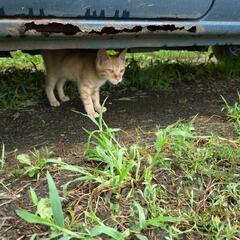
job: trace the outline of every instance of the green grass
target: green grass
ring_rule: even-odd
[[[227,114],[230,120],[232,120],[234,122],[240,122],[240,94],[238,91],[238,100],[234,105],[230,105],[226,100],[226,99],[222,97],[225,104],[224,108],[222,109],[227,111]]]
[[[238,100],[234,103],[236,104],[231,105],[231,104],[227,102],[227,101],[223,96],[222,98],[225,104],[225,105],[222,110],[225,110],[227,113],[227,117],[228,115],[229,120],[233,122],[236,131],[240,136],[240,94],[238,91]]]
[[[30,177],[36,176],[38,180],[40,176],[40,175],[49,164],[60,164],[62,163],[61,158],[52,158],[50,157],[51,153],[52,152],[46,147],[39,150],[30,151],[30,153],[29,154],[25,154],[25,153],[17,155],[16,159],[22,166],[23,164],[23,168],[19,168],[15,171],[15,175],[24,174],[29,176]]]
[[[132,54],[128,54],[126,72],[124,82],[117,86],[106,85],[102,91],[126,89],[159,90],[169,90],[175,84],[185,82],[194,81],[201,78],[212,79],[223,78],[227,80],[240,78],[240,62],[234,62],[217,63],[213,62],[211,52],[205,52],[201,53],[197,52],[179,51],[162,51],[158,52],[140,54],[138,53]],[[40,55],[32,56],[18,51],[12,53],[12,58],[0,58],[0,75],[1,79],[0,84],[0,109],[5,109],[22,108],[34,105],[46,99],[44,91],[44,83],[43,62]],[[68,95],[72,98],[78,98],[77,88],[72,82],[66,85]]]
[[[157,54],[142,54],[130,55],[128,59],[128,66],[126,70],[125,79],[126,77],[125,83],[127,87],[133,87],[144,90],[168,90],[175,84],[185,82],[189,82],[204,78],[211,80],[212,79],[226,79],[226,81],[232,79],[238,79],[240,75],[240,62],[236,61],[229,61],[216,63],[216,62],[211,61],[211,55],[206,53],[199,57],[199,53],[188,53],[184,52],[186,56],[182,58],[177,56],[177,51],[175,55],[169,51],[166,53],[162,52],[164,57],[161,56],[161,52]],[[191,57],[186,57],[190,54]],[[196,58],[193,58],[194,54]]]
[[[240,219],[240,185],[239,181],[240,173],[239,165],[240,147],[239,136],[234,139],[226,139],[214,134],[207,136],[199,135],[194,128],[194,120],[188,123],[178,122],[165,128],[157,126],[154,132],[137,131],[130,143],[125,143],[121,140],[124,133],[119,129],[109,127],[104,121],[101,114],[99,120],[91,119],[96,126],[96,131],[85,131],[88,136],[84,156],[84,164],[75,165],[67,164],[62,158],[51,157],[51,153],[48,148],[20,154],[16,157],[21,167],[13,172],[15,177],[27,179],[41,179],[40,184],[46,174],[49,195],[38,193],[36,189],[30,188],[29,195],[32,203],[31,212],[17,210],[17,214],[28,223],[48,226],[42,229],[49,235],[42,238],[82,239],[131,239],[149,240],[154,239],[209,239],[213,240],[238,239],[240,235],[239,223]],[[125,82],[113,89],[135,88],[153,90],[169,90],[175,83],[193,81],[199,78],[214,79],[218,78],[231,79],[237,79],[240,75],[240,66],[239,62],[216,63],[211,60],[211,52],[203,53],[180,51],[163,51],[151,53],[128,55]],[[29,56],[18,51],[12,53],[13,59],[4,58],[0,59],[1,72],[0,91],[0,109],[22,108],[39,103],[45,97],[43,88],[44,84],[43,64],[40,56]],[[240,95],[238,100],[234,105],[223,99],[225,103],[224,109],[238,134],[240,133]],[[5,149],[3,144],[0,156],[0,169],[2,172],[6,164]],[[66,91],[72,92],[71,96],[78,95],[75,87],[70,83]],[[61,176],[73,176],[67,181],[62,182]],[[133,98],[126,97],[118,100],[129,101]],[[36,232],[31,238],[41,238]],[[0,231],[4,226],[4,220],[0,225]],[[0,198],[5,196],[5,193],[0,193]],[[105,86],[106,91],[113,87]],[[61,173],[55,176],[56,171]]]
[[[65,183],[59,196],[54,182],[49,174],[47,176],[50,196],[38,201],[37,194],[31,189],[31,198],[34,206],[39,208],[39,203],[47,214],[42,211],[38,211],[34,214],[23,211],[17,211],[18,215],[28,222],[40,224],[51,227],[51,236],[63,236],[76,239],[94,239],[97,235],[105,239],[157,239],[182,239],[183,237],[191,239],[237,239],[240,233],[239,226],[240,182],[239,184],[240,171],[239,167],[240,145],[238,140],[221,138],[216,135],[204,136],[198,135],[194,129],[194,120],[188,123],[178,122],[165,128],[157,127],[155,132],[140,133],[131,144],[125,144],[119,140],[119,133],[123,134],[120,129],[110,128],[104,121],[101,116],[99,120],[92,119],[98,128],[91,132],[87,131],[88,137],[85,154],[86,161],[84,165],[71,165],[62,162],[59,167],[59,171],[74,173],[74,178],[69,182]],[[139,139],[152,139],[144,142]]]
[[[11,58],[0,58],[0,68],[1,70],[5,70],[7,68],[14,68],[21,69],[26,68],[43,69],[43,61],[40,55],[31,55],[23,53],[20,51],[14,51],[16,52],[11,52]]]
[[[0,109],[7,109],[22,108],[30,106],[35,105],[43,98],[44,94],[44,86],[43,73],[39,71],[34,71],[31,69],[23,69],[9,68],[0,73],[1,80],[0,83]]]

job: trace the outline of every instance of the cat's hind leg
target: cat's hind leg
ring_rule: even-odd
[[[51,106],[56,107],[60,106],[60,104],[58,100],[56,98],[54,92],[55,87],[58,80],[59,79],[55,76],[51,75],[47,75],[46,78],[46,86],[45,88],[46,94],[48,98],[49,102]]]
[[[60,79],[57,83],[57,89],[59,97],[62,102],[66,102],[70,100],[70,99],[69,97],[65,95],[64,90],[64,85],[66,81],[65,79]]]

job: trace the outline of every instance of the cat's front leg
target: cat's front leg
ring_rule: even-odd
[[[60,104],[58,100],[56,98],[54,92],[55,86],[57,82],[58,79],[55,76],[51,75],[47,75],[46,78],[46,85],[45,89],[49,102],[51,106],[56,107],[60,106]]]
[[[102,112],[106,112],[107,110],[107,108],[106,107],[102,107],[100,103],[100,89],[98,88],[96,89],[94,89],[92,94],[92,98],[95,110],[99,113]]]
[[[79,92],[81,96],[85,109],[88,115],[93,117],[95,118],[99,117],[99,114],[96,112],[95,112],[92,99],[92,91],[90,87],[86,86],[79,86],[78,89],[79,87]]]

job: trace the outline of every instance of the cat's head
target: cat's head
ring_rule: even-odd
[[[109,81],[113,84],[115,85],[122,81],[124,72],[125,72],[125,60],[126,50],[124,50],[117,55],[113,56],[107,54],[106,50],[102,49],[100,49],[97,54],[96,65],[97,71],[99,75],[101,78]]]

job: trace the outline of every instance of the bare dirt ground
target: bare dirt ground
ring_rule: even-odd
[[[180,119],[187,120],[198,114],[197,125],[202,128],[205,128],[208,133],[217,130],[227,136],[229,132],[224,132],[224,126],[230,124],[226,121],[225,114],[221,111],[223,104],[221,95],[231,102],[237,99],[237,89],[239,88],[240,82],[236,81],[215,80],[211,81],[202,79],[196,82],[178,85],[168,92],[151,92],[135,91],[119,93],[113,93],[108,100],[106,105],[108,110],[104,116],[106,122],[112,127],[119,127],[126,131],[134,130],[138,127],[154,127],[157,125],[165,126],[175,122]],[[86,140],[83,128],[92,129],[92,124],[88,118],[74,112],[71,110],[75,110],[85,113],[80,99],[68,102],[63,104],[58,108],[52,108],[48,106],[48,103],[45,98],[41,105],[23,110],[17,110],[5,111],[0,113],[0,138],[5,144],[8,151],[12,151],[16,149],[20,151],[28,150],[34,147],[63,144],[68,145],[75,144]],[[124,101],[123,97],[133,97],[132,101]]]
[[[64,158],[68,161],[81,161],[81,157],[84,149],[83,145],[86,141],[87,137],[82,128],[93,129],[95,128],[88,118],[72,111],[72,109],[83,112],[83,106],[80,100],[75,100],[64,104],[58,108],[50,108],[44,99],[41,105],[22,110],[13,110],[5,111],[0,113],[0,141],[4,142],[8,154],[6,161],[7,169],[0,178],[9,189],[16,191],[18,198],[14,199],[9,196],[9,201],[0,201],[0,218],[6,217],[5,227],[0,230],[0,238],[13,239],[27,239],[27,235],[33,232],[41,232],[40,227],[29,228],[28,224],[24,223],[15,214],[15,209],[24,208],[29,208],[29,202],[24,199],[29,199],[27,192],[31,183],[44,193],[46,189],[45,178],[38,181],[21,178],[21,182],[9,175],[12,168],[18,166],[15,157],[17,153],[25,152],[35,147],[46,146],[52,146],[56,155]],[[135,129],[139,127],[148,130],[154,130],[157,125],[165,126],[174,123],[180,119],[188,120],[198,114],[196,119],[195,126],[200,133],[209,135],[213,132],[217,132],[221,136],[228,137],[233,135],[231,125],[222,111],[223,102],[220,96],[224,96],[228,101],[233,102],[237,99],[237,90],[240,85],[240,81],[228,81],[224,79],[209,80],[199,79],[198,81],[177,85],[171,90],[167,92],[155,91],[156,92],[130,91],[120,93],[114,92],[109,98],[106,105],[108,110],[104,117],[109,126],[121,128],[129,133],[129,135],[134,137],[135,133]],[[121,101],[121,97],[135,97],[130,101]]]

